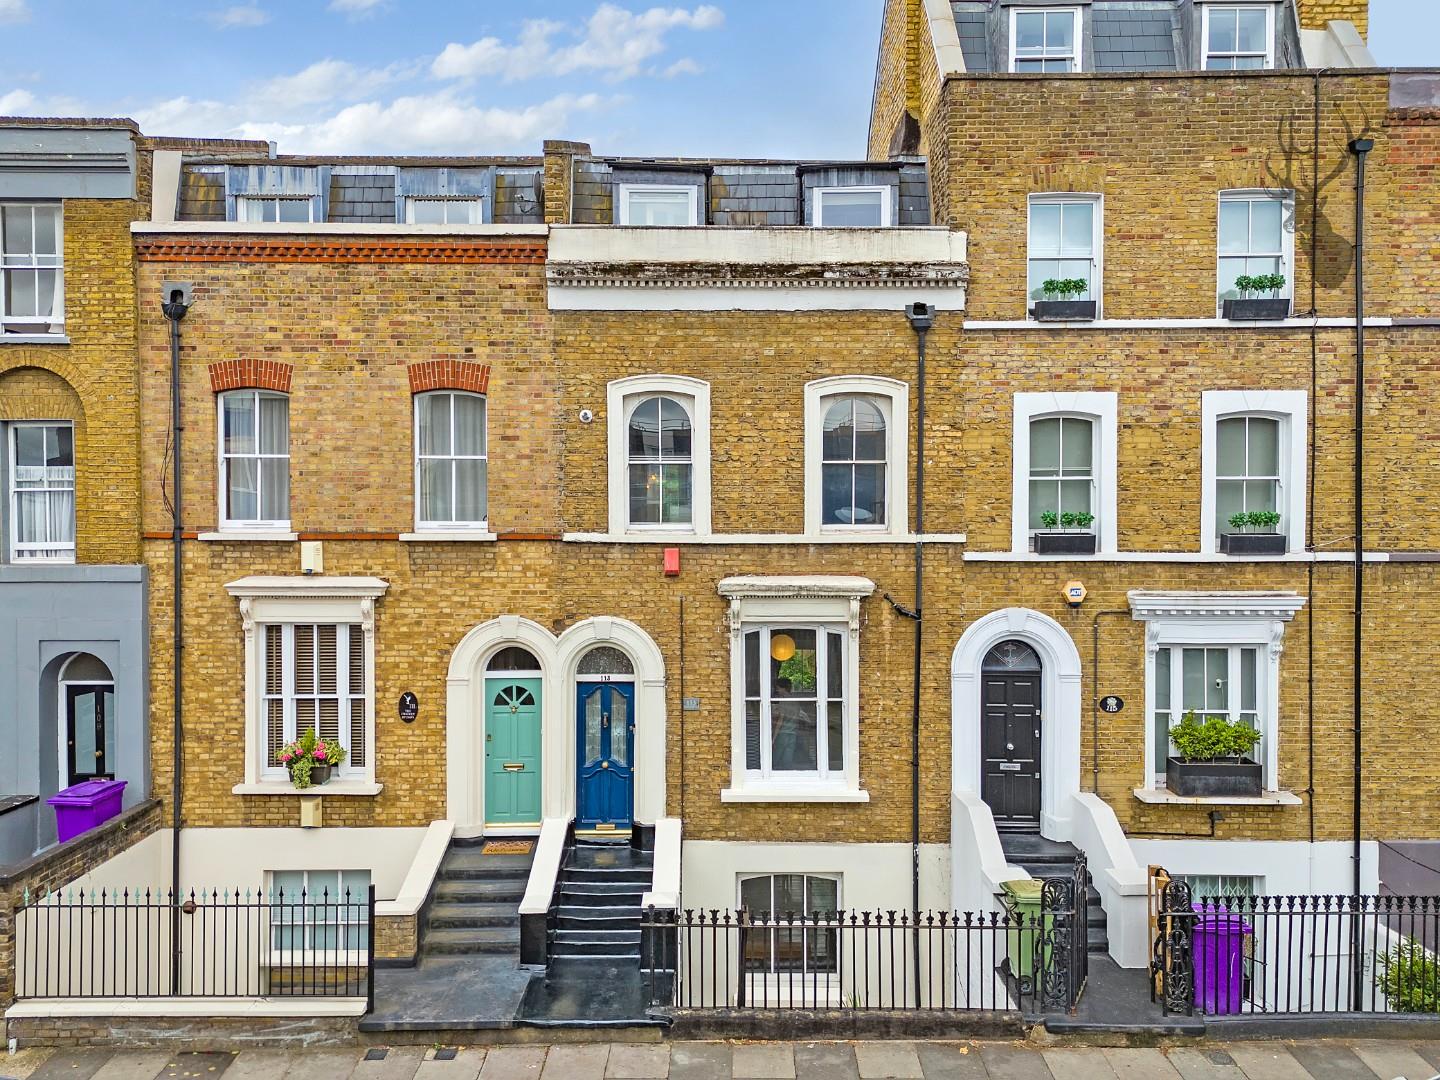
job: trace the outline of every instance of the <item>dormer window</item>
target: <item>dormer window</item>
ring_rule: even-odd
[[[313,221],[313,198],[308,196],[294,197],[264,195],[266,196],[241,196],[237,198],[238,219],[245,222],[282,222],[307,223]]]
[[[890,188],[885,186],[868,187],[835,187],[815,189],[814,224],[818,227],[890,227],[891,221]]]
[[[1204,44],[1203,70],[1243,70],[1270,69],[1274,67],[1274,4],[1205,4],[1203,11],[1202,40]]]
[[[693,186],[667,185],[619,184],[616,199],[616,223],[623,226],[685,227],[698,225],[698,188]]]
[[[1077,8],[1021,9],[1011,9],[1011,42],[1010,71],[1020,73],[1056,73],[1077,72],[1081,70],[1080,29],[1080,14]]]
[[[437,224],[444,225],[484,223],[483,206],[481,199],[455,198],[422,198],[410,197],[405,200],[406,224]]]

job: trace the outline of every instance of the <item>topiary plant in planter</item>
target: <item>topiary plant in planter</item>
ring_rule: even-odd
[[[1096,300],[1077,299],[1089,290],[1089,282],[1084,279],[1069,279],[1047,279],[1042,284],[1041,289],[1045,299],[1036,301],[1032,313],[1036,321],[1087,321],[1095,319],[1097,307]]]
[[[1260,739],[1260,733],[1244,722],[1227,720],[1224,716],[1210,715],[1201,720],[1190,710],[1169,733],[1177,752],[1167,758],[1166,778],[1168,790],[1175,794],[1188,797],[1257,797],[1262,793],[1263,773],[1261,765],[1248,756]]]
[[[1282,516],[1276,511],[1252,511],[1233,514],[1228,520],[1231,531],[1220,535],[1220,549],[1222,553],[1234,555],[1284,555],[1288,549],[1288,539],[1286,535],[1277,531]]]
[[[1286,283],[1285,275],[1278,274],[1240,275],[1235,280],[1235,285],[1242,295],[1238,298],[1228,298],[1222,301],[1222,314],[1225,319],[1240,321],[1283,320],[1289,316],[1291,303],[1290,298],[1279,296]]]
[[[1091,527],[1095,519],[1093,514],[1086,512],[1063,512],[1045,511],[1041,515],[1042,530],[1034,533],[1034,549],[1037,554],[1059,554],[1092,555],[1096,552],[1097,538]]]

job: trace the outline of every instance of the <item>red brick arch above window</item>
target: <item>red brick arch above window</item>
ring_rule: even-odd
[[[244,359],[219,362],[210,364],[209,369],[212,391],[216,393],[238,389],[266,389],[289,394],[291,387],[293,365],[269,360]]]
[[[490,366],[474,362],[455,360],[433,360],[409,364],[408,371],[412,394],[435,390],[457,390],[486,394],[491,370]]]

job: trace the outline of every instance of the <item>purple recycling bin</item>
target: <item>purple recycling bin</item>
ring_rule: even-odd
[[[62,844],[120,814],[122,797],[127,780],[90,780],[66,788],[46,801],[55,808],[58,840]]]
[[[1204,910],[1197,904],[1193,907],[1199,913],[1192,938],[1195,1000],[1197,1006],[1205,1015],[1231,1015],[1240,1013],[1245,996],[1244,983],[1245,938],[1254,931],[1240,916],[1230,914],[1224,906]]]

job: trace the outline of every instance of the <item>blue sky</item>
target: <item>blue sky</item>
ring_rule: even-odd
[[[618,0],[298,0],[0,0],[0,114],[132,116],[151,134],[234,135],[277,140],[282,152],[351,153],[537,153],[544,137],[589,140],[598,152],[806,157],[862,157],[882,0],[725,0],[677,6]],[[1382,65],[1440,65],[1440,0],[1372,0],[1372,47]]]

